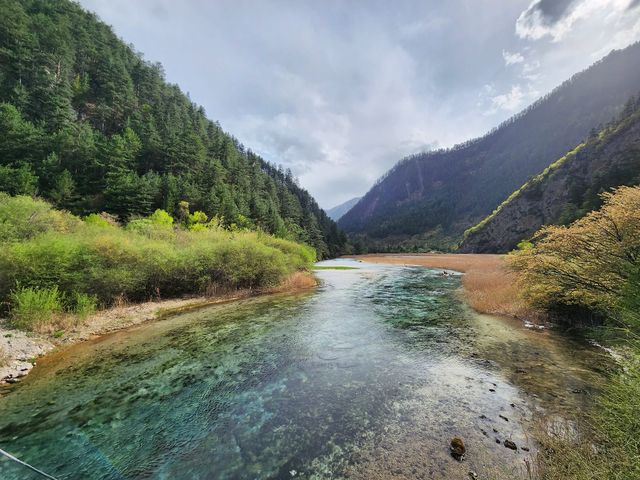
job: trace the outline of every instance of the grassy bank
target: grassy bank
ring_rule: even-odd
[[[309,247],[255,231],[223,229],[217,219],[209,220],[202,212],[185,213],[182,219],[173,219],[166,212],[159,210],[149,217],[136,219],[123,226],[107,216],[91,215],[83,219],[54,209],[47,203],[24,196],[12,197],[0,193],[0,300],[13,325],[25,330],[46,331],[65,329],[89,316],[96,310],[124,303],[192,295],[217,295],[237,290],[250,290],[276,287],[295,272],[308,269],[315,259],[315,251]]]
[[[547,428],[538,433],[537,438],[541,446],[537,459],[537,467],[541,480],[602,480],[640,480],[640,413],[640,368],[636,365],[612,377],[607,387],[595,400],[593,408],[575,420],[579,426],[580,436],[562,435]]]

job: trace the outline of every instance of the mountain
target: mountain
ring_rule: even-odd
[[[161,65],[146,61],[94,15],[69,0],[0,0],[0,189],[13,194],[36,194],[76,214],[105,211],[125,220],[150,213],[159,207],[179,215],[181,202],[188,202],[190,208],[220,218],[228,226],[259,228],[276,235],[308,243],[316,248],[320,257],[335,256],[344,249],[346,238],[307,192],[298,186],[291,173],[268,163],[246,148],[205,115],[204,109],[194,103],[175,85],[166,83]]]
[[[361,197],[355,197],[330,209],[326,212],[329,217],[335,221],[337,221],[345,214],[359,201]]]
[[[530,238],[541,226],[551,224],[567,224],[600,207],[601,203],[599,193],[621,185],[640,185],[640,99],[630,101],[618,120],[613,122],[597,134],[593,133],[582,143],[552,164],[539,175],[530,180],[514,193],[489,216],[467,231],[460,248],[461,252],[470,253],[505,252],[514,249],[519,241]]]
[[[448,149],[414,155],[401,161],[380,179],[355,207],[340,219],[339,225],[357,240],[363,240],[378,249],[439,248],[454,249],[465,230],[482,219],[530,177],[537,174],[580,142],[594,129],[616,117],[630,97],[638,92],[640,85],[640,43],[619,51],[614,51],[584,71],[576,75],[520,113],[482,137]]]

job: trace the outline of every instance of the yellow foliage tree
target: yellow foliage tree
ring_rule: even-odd
[[[518,273],[524,296],[536,306],[546,308],[573,306],[584,308],[607,315],[616,311],[623,292],[640,266],[640,187],[621,187],[612,192],[602,194],[603,206],[568,226],[544,226],[533,238],[534,247],[521,250],[509,255],[509,263]]]

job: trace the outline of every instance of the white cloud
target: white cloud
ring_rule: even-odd
[[[520,108],[525,97],[525,96],[520,85],[514,85],[509,92],[492,97],[491,99],[493,106],[497,110],[515,111]]]
[[[505,50],[503,50],[502,53],[503,58],[507,66],[516,64],[524,62],[524,58],[522,54],[518,52],[514,52],[512,53]]]
[[[523,85],[521,84],[516,84],[511,86],[509,90],[504,93],[495,95],[496,91],[495,86],[489,85],[485,85],[482,90],[482,99],[477,105],[486,107],[483,115],[487,116],[494,115],[501,112],[505,112],[511,114],[515,113],[523,108],[529,103],[538,97],[539,93],[532,84]]]

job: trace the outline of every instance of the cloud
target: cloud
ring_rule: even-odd
[[[525,85],[519,84],[513,84],[506,93],[496,94],[496,88],[492,85],[485,85],[482,90],[480,103],[478,101],[478,106],[486,108],[482,115],[488,116],[493,115],[501,112],[505,112],[511,114],[515,113],[525,107],[527,103],[531,102],[539,96],[539,92],[530,84]]]
[[[569,33],[579,21],[595,17],[603,20],[605,16],[617,13],[621,14],[636,4],[639,0],[534,0],[520,15],[516,22],[516,34],[522,38],[534,40],[538,40],[548,36],[555,42],[559,41]]]
[[[522,54],[518,52],[515,52],[511,53],[503,49],[502,54],[503,58],[507,66],[516,64],[524,62],[524,58]]]
[[[491,98],[492,104],[496,110],[500,110],[515,111],[521,106],[525,96],[520,85],[514,85],[509,92],[505,93],[506,94],[497,95]]]
[[[444,147],[481,135],[535,99],[607,53],[606,49],[623,47],[640,34],[640,8],[630,10],[630,0],[578,0],[570,1],[492,0],[408,0],[392,3],[380,0],[366,2],[261,0],[184,0],[147,0],[138,3],[127,0],[79,0],[82,5],[94,11],[128,43],[132,43],[148,60],[162,62],[168,81],[189,92],[194,102],[203,105],[210,118],[217,121],[245,145],[269,161],[292,169],[321,205],[329,207],[366,192],[373,182],[402,157],[440,145]],[[553,40],[559,24],[564,25],[579,12],[563,42],[531,42],[532,35]],[[514,34],[514,19],[519,18],[521,36]],[[591,5],[593,15],[584,17],[584,5]]]

